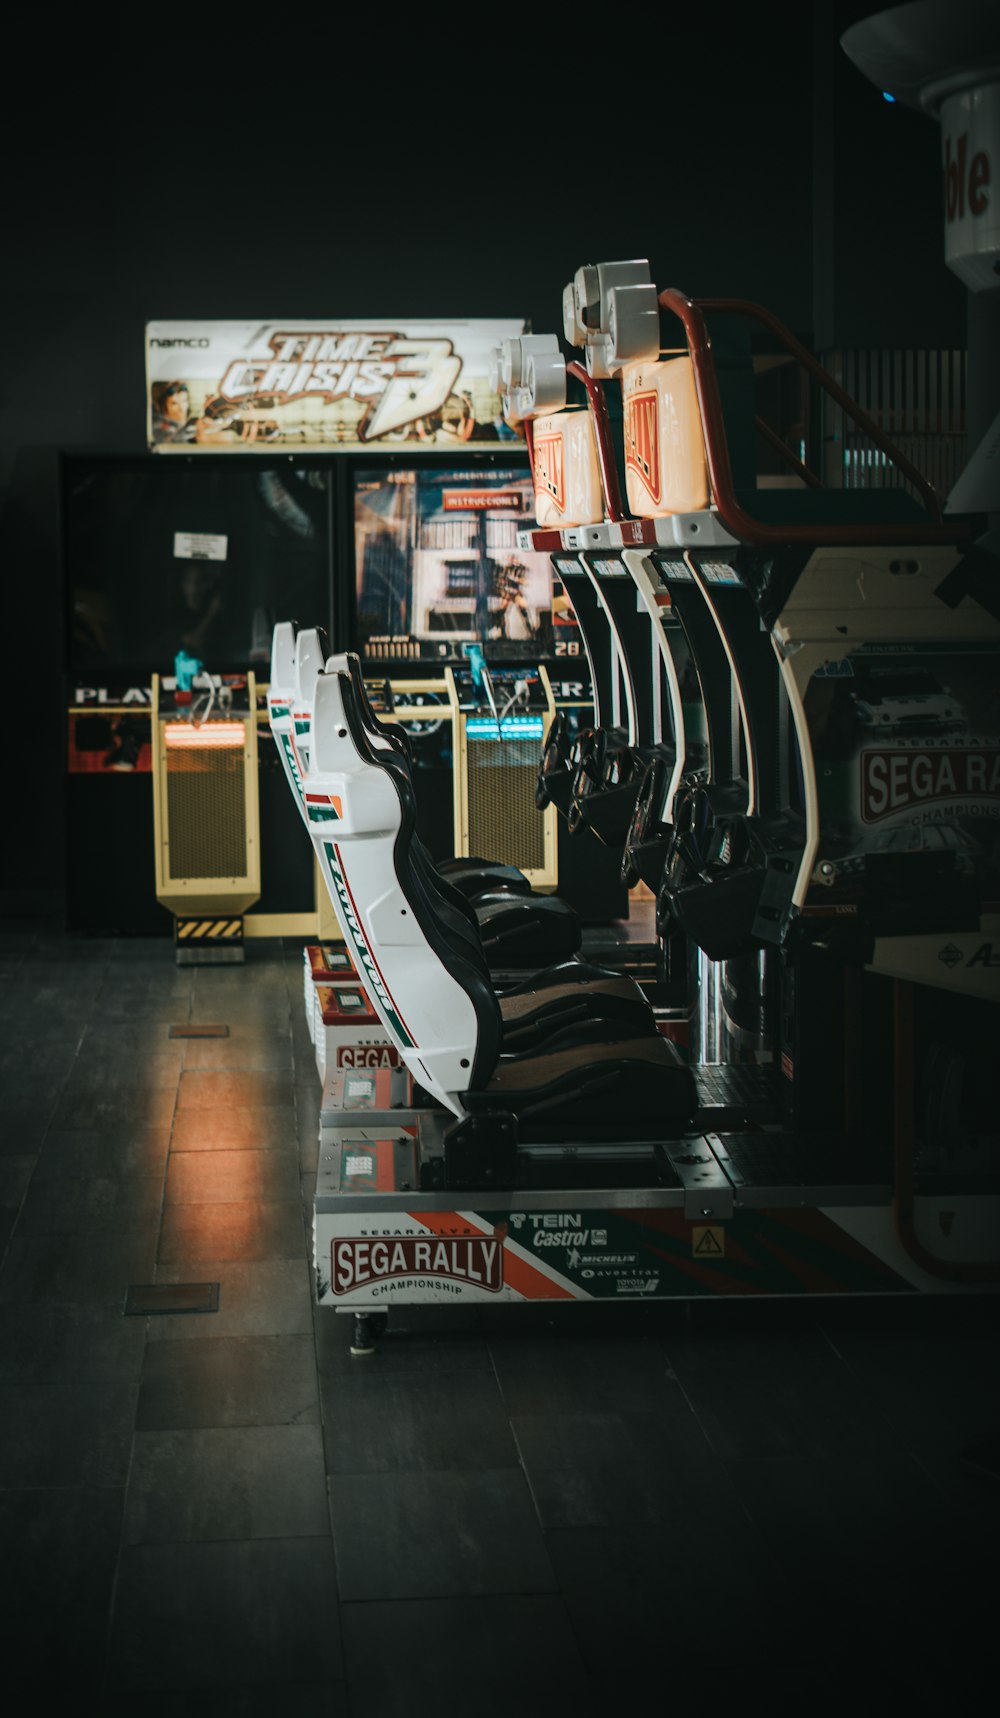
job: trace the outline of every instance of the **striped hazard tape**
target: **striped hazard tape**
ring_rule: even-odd
[[[243,917],[231,918],[178,918],[174,919],[176,940],[243,940]]]

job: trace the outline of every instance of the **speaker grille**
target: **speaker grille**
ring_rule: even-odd
[[[171,880],[241,878],[248,874],[245,773],[243,745],[199,749],[167,747],[167,861]]]
[[[535,789],[540,762],[538,742],[532,739],[498,742],[494,739],[467,739],[469,823],[469,852],[480,853],[492,860],[530,870],[545,869],[544,819],[535,805]]]

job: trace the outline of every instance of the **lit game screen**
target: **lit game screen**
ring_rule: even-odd
[[[518,549],[516,533],[534,523],[534,499],[530,475],[523,469],[473,471],[403,469],[358,472],[353,486],[356,575],[356,646],[363,658],[445,662],[461,662],[465,643],[480,642],[490,659],[548,659],[555,655],[553,574],[548,554]]]

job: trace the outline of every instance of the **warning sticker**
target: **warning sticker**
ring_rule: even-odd
[[[692,1236],[692,1250],[695,1257],[722,1257],[725,1253],[725,1232],[723,1227],[717,1226],[694,1226]]]

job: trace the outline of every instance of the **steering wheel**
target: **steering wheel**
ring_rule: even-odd
[[[567,768],[570,750],[567,719],[565,711],[558,710],[554,716],[545,738],[540,766],[535,789],[535,802],[537,810],[544,811],[552,803],[547,777],[562,772]]]

